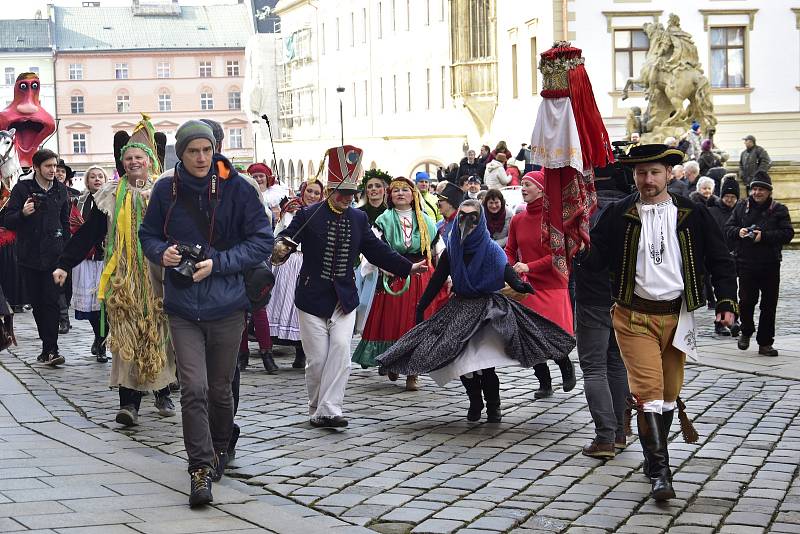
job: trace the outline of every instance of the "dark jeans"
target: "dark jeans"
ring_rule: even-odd
[[[232,391],[232,384],[237,364],[237,352],[244,326],[244,313],[238,312],[217,321],[189,321],[173,315],[168,316],[174,346],[181,389],[181,406],[184,441],[188,457],[190,472],[200,467],[213,467],[215,463],[215,451],[227,450],[233,426],[234,405]]]
[[[760,293],[760,312],[756,339],[759,346],[770,346],[774,343],[776,310],[779,295],[780,275],[780,263],[772,265],[762,266],[757,272],[739,270],[739,300],[741,324],[741,334],[745,336],[752,336],[756,329],[754,322],[755,307],[759,300]]]
[[[138,413],[140,408],[141,400],[144,394],[144,392],[120,386],[119,391],[120,407],[129,406],[134,406]],[[161,390],[155,391],[154,394],[156,398],[163,397],[168,397],[170,394],[170,388],[167,386]]]
[[[614,443],[615,435],[623,435],[623,421],[629,389],[626,370],[617,345],[609,309],[605,307],[591,306],[578,303],[576,307],[576,338],[579,361],[584,377],[584,390],[591,415],[595,425],[597,440],[606,443]]]
[[[20,267],[26,286],[30,303],[33,308],[33,313],[39,336],[42,341],[43,351],[58,351],[58,330],[59,312],[58,297],[61,290],[53,281],[52,271],[43,271]]]

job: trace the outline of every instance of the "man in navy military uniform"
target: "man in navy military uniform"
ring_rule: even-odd
[[[350,349],[359,301],[355,283],[354,269],[359,254],[363,254],[369,262],[398,276],[405,277],[428,269],[424,261],[414,264],[395,252],[372,232],[366,213],[350,206],[360,178],[361,150],[355,147],[345,146],[329,150],[328,190],[332,192],[327,199],[298,211],[287,229],[280,234],[272,257],[280,261],[291,248],[286,246],[287,238],[302,245],[303,262],[298,278],[295,300],[298,309],[301,341],[307,358],[306,377],[311,423],[313,427],[344,428],[348,422],[342,415],[342,405],[350,368]]]

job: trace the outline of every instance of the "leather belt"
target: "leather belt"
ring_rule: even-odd
[[[677,314],[681,312],[682,297],[677,297],[676,299],[664,301],[655,301],[642,298],[634,294],[630,307],[633,310],[642,313],[657,315],[668,315]]]

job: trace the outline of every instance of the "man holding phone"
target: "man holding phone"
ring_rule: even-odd
[[[64,357],[59,354],[58,345],[59,309],[58,300],[60,289],[53,280],[52,273],[69,235],[69,219],[70,205],[66,186],[55,180],[58,157],[52,150],[42,149],[36,152],[32,159],[35,179],[19,181],[13,190],[3,216],[5,227],[17,232],[18,261],[20,272],[25,281],[39,336],[42,342],[42,351],[37,360],[52,367],[65,362]]]

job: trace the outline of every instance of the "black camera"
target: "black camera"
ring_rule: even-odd
[[[45,193],[37,192],[32,192],[30,195],[30,199],[32,200],[34,208],[39,209],[43,202],[47,201],[47,196]]]
[[[183,277],[191,279],[197,269],[196,264],[206,259],[205,256],[205,250],[203,246],[198,244],[190,245],[178,244],[176,246],[178,253],[181,257],[180,263],[172,269]]]
[[[755,239],[755,231],[761,229],[756,225],[752,225],[746,228],[747,232],[744,237],[744,238],[749,239]]]

